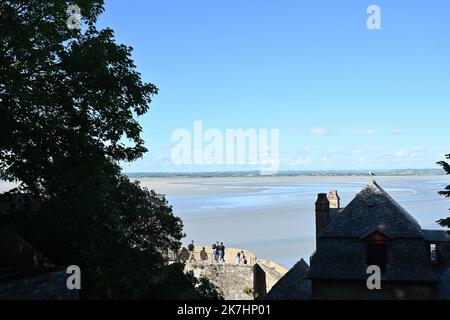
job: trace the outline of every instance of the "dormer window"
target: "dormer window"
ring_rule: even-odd
[[[366,262],[367,266],[371,266],[375,265],[379,267],[382,272],[386,272],[388,264],[388,246],[389,242],[392,238],[391,236],[379,230],[377,230],[370,233],[362,238],[366,243]]]
[[[373,243],[369,242],[367,245],[367,266],[371,266],[375,265],[380,267],[381,271],[384,272],[387,270],[387,244],[383,243]]]

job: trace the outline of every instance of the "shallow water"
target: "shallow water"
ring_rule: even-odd
[[[309,256],[315,251],[315,239],[314,204],[318,194],[333,189],[338,190],[342,206],[346,206],[367,183],[368,179],[364,177],[263,177],[242,178],[145,178],[139,179],[143,185],[165,194],[173,208],[176,215],[182,218],[187,236],[183,241],[187,244],[192,239],[199,245],[209,245],[216,241],[223,241],[226,246],[242,248],[252,251],[260,258],[271,259],[284,265],[290,267],[303,257],[309,263]],[[436,194],[450,183],[450,176],[410,176],[408,177],[377,177],[377,182],[413,216],[415,217],[424,229],[438,229],[437,220],[449,216],[450,200]],[[0,182],[0,192],[10,189],[15,185]]]
[[[254,252],[260,257],[273,260],[290,267],[303,257],[309,263],[309,256],[315,251],[315,241],[314,204],[318,193],[336,188],[341,198],[341,205],[345,207],[367,183],[367,177],[282,177],[278,178],[241,178],[167,179],[163,185],[159,179],[142,179],[143,185],[155,188],[160,192],[165,193],[169,201],[173,205],[175,214],[183,219],[187,236],[185,243],[193,239],[199,244],[209,244],[216,240],[223,241],[227,246],[245,248]],[[378,183],[412,215],[416,218],[424,229],[441,228],[435,223],[438,219],[449,216],[450,201],[436,194],[450,183],[450,179],[444,176],[416,177],[377,177]],[[176,192],[170,188],[175,182],[178,187]],[[203,193],[194,193],[198,189]],[[180,186],[185,186],[184,192]]]

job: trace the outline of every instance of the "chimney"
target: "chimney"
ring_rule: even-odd
[[[327,197],[329,201],[331,210],[332,209],[340,209],[340,198],[337,192],[337,190],[332,190],[328,192],[328,196]]]
[[[326,193],[320,193],[319,195],[318,193],[318,198],[315,204],[316,229],[316,236],[327,226],[330,220],[330,203],[329,201]]]

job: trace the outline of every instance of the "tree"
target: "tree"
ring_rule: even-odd
[[[441,161],[437,163],[443,168],[446,173],[446,174],[450,174],[450,165],[448,162],[444,161]],[[448,218],[439,220],[438,222],[441,226],[450,228],[450,217]],[[439,192],[439,194],[444,196],[448,198],[450,197],[450,185],[443,189],[445,190]],[[446,154],[446,159],[450,159],[450,154],[448,154],[447,156]]]
[[[174,215],[164,196],[143,188],[123,175],[119,166],[119,161],[135,161],[147,151],[141,136],[142,129],[137,119],[148,111],[152,97],[159,92],[155,85],[143,82],[131,57],[132,48],[116,43],[112,29],[96,30],[97,17],[103,12],[103,0],[78,0],[84,27],[81,31],[69,29],[66,24],[68,17],[66,9],[71,2],[58,0],[2,0],[0,4],[0,141],[0,179],[21,181],[20,189],[35,199],[35,210],[13,212],[8,218],[9,222],[17,231],[58,265],[80,264],[83,274],[82,298],[213,298],[211,292],[204,289],[204,284],[183,273],[183,265],[168,266],[162,253],[178,249],[183,236],[181,220]]]
[[[135,118],[147,112],[152,98],[158,91],[155,85],[143,82],[131,58],[131,48],[114,42],[112,29],[97,30],[95,26],[96,19],[103,10],[103,0],[80,0],[79,4],[87,30],[83,32],[69,29],[66,24],[68,16],[65,10],[71,2],[52,0],[42,1],[14,0],[0,2],[2,33],[0,43],[1,69],[0,96],[2,107],[2,129],[0,178],[19,179],[33,192],[46,192],[45,180],[61,165],[99,151],[113,161],[132,161],[142,156],[147,151],[140,136],[142,129]]]

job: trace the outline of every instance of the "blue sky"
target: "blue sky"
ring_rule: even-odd
[[[280,169],[288,170],[431,168],[450,151],[448,123],[450,118],[450,18],[450,1],[319,0],[311,1],[287,0],[230,0],[226,1],[196,0],[140,0],[118,1],[106,0],[106,12],[100,17],[99,26],[114,28],[117,41],[134,47],[133,57],[144,79],[157,85],[161,91],[151,105],[151,111],[139,120],[144,129],[143,137],[150,151],[140,160],[123,166],[126,172],[237,170],[255,169],[248,165],[176,165],[171,162],[172,132],[180,127],[193,131],[194,121],[201,120],[205,129],[280,129]],[[368,30],[366,8],[373,3],[381,8],[381,30]]]

